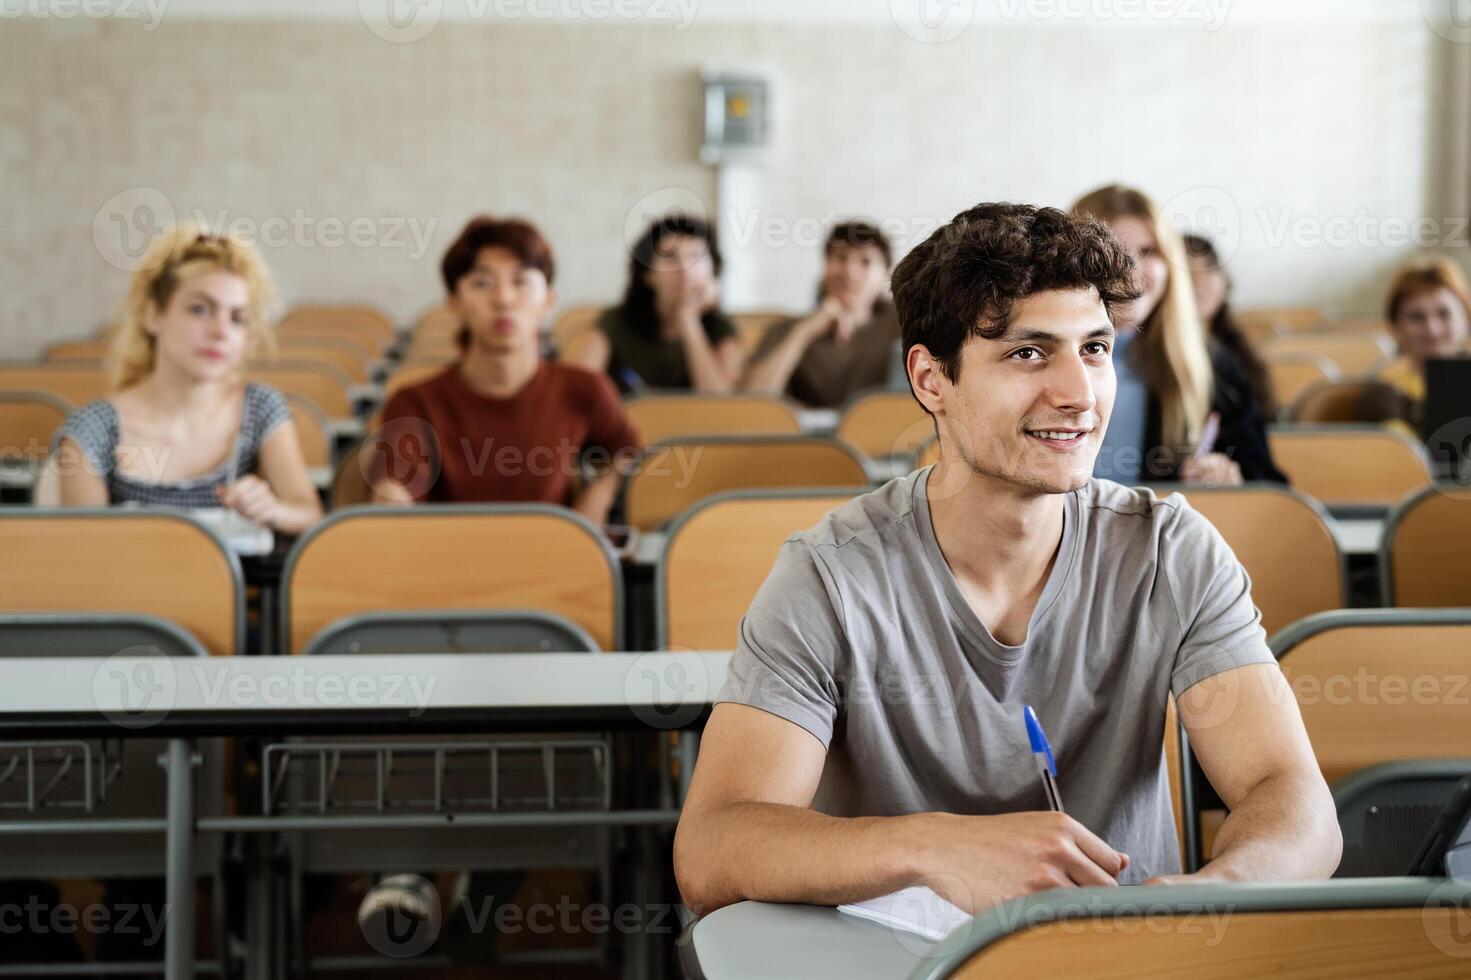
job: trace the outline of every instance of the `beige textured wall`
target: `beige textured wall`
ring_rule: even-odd
[[[742,235],[725,243],[757,298],[767,305],[801,304],[809,296],[818,258],[804,243],[832,218],[863,214],[888,222],[905,246],[959,209],[982,199],[1011,198],[1064,205],[1100,181],[1128,179],[1227,233],[1241,303],[1311,301],[1348,308],[1373,308],[1388,270],[1413,246],[1399,224],[1430,216],[1441,239],[1456,232],[1454,217],[1436,216],[1431,176],[1439,138],[1434,53],[1443,46],[1422,23],[1240,25],[1099,30],[978,25],[948,44],[921,44],[891,25],[653,24],[442,24],[418,42],[391,45],[357,24],[166,19],[150,32],[131,21],[0,21],[0,357],[30,357],[53,338],[87,333],[112,311],[125,289],[128,249],[165,215],[225,217],[271,237],[265,249],[287,301],[364,300],[405,321],[438,297],[437,259],[465,217],[480,211],[523,213],[541,223],[558,251],[563,302],[603,301],[621,290],[628,217],[682,187],[716,209],[714,174],[697,160],[700,67],[764,67],[778,85],[778,142],[766,167],[736,180],[727,223]]]

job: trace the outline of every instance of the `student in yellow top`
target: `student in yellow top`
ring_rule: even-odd
[[[1468,339],[1471,335],[1471,291],[1461,270],[1453,261],[1443,257],[1404,266],[1391,284],[1385,312],[1401,356],[1378,376],[1386,385],[1372,387],[1359,399],[1359,416],[1367,421],[1401,422],[1418,433],[1425,391],[1424,367],[1427,360],[1462,356],[1468,353]]]

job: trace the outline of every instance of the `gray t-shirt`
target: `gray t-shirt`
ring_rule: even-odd
[[[1120,880],[1128,884],[1181,869],[1162,749],[1167,696],[1238,665],[1273,662],[1244,571],[1216,530],[1177,494],[1160,501],[1152,492],[1097,480],[1065,496],[1064,530],[1056,559],[1020,647],[997,643],[964,598],[935,539],[926,492],[928,467],[834,509],[817,527],[790,537],[744,619],[727,681],[717,700],[749,704],[793,722],[816,736],[829,750],[814,807],[838,816],[878,816],[937,811],[979,815],[1045,809],[1045,799],[1022,719],[1023,704],[1034,706],[1053,747],[1066,812],[1133,860]]]

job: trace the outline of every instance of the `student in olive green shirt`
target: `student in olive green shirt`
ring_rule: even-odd
[[[701,220],[673,214],[652,224],[632,249],[629,280],[623,303],[602,313],[592,340],[575,359],[575,363],[595,371],[606,371],[625,395],[651,389],[689,389],[701,394],[727,394],[735,391],[742,372],[743,359],[734,324],[718,309],[718,278],[722,264],[713,229]]]
[[[878,227],[862,222],[850,222],[834,226],[825,245],[825,262],[819,294],[821,304],[810,314],[774,325],[765,335],[743,385],[748,391],[771,395],[785,394],[810,407],[838,407],[859,390],[885,385],[895,372],[900,331],[894,308],[885,296],[892,259],[891,245]]]

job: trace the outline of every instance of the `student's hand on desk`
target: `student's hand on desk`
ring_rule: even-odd
[[[257,476],[248,475],[230,484],[217,488],[216,492],[223,506],[239,513],[256,524],[271,528],[279,507],[279,501],[266,482]]]
[[[973,914],[1018,896],[1060,887],[1117,885],[1117,876],[1130,865],[1128,855],[1116,851],[1074,819],[1062,813],[1042,811],[985,816],[925,815],[936,822],[927,829],[925,873],[918,881]]]
[[[1180,473],[1182,480],[1189,484],[1219,485],[1236,486],[1244,482],[1240,466],[1226,455],[1219,453],[1211,453],[1189,459],[1181,468]]]

